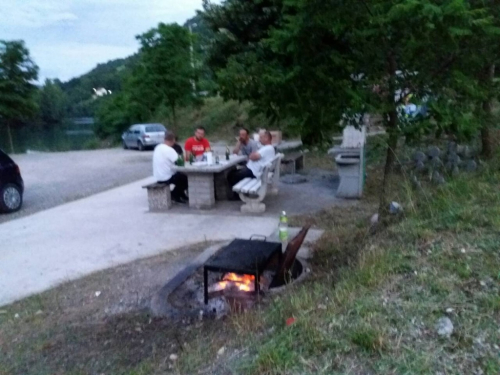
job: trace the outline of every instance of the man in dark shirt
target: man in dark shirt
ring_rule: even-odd
[[[178,138],[176,135],[175,139],[175,143],[172,147],[177,153],[179,155],[184,157],[184,153],[182,148],[178,143]]]

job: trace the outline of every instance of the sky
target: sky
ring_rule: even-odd
[[[47,78],[58,78],[64,81],[88,72],[99,63],[103,63],[113,59],[126,57],[138,51],[138,43],[134,37],[155,26],[160,22],[169,23],[176,22],[181,24],[195,15],[197,9],[201,9],[203,0],[0,0],[0,40],[24,40],[33,60],[40,68],[39,81],[43,82]]]

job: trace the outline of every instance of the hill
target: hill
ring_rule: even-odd
[[[74,78],[60,85],[68,99],[70,116],[76,117],[87,116],[94,116],[96,104],[92,97],[94,93],[93,89],[102,87],[113,92],[120,91],[127,72],[131,70],[138,59],[138,54],[126,58],[113,60],[105,63],[99,64],[89,72],[79,77]]]
[[[139,54],[137,53],[129,57],[109,61],[105,63],[98,64],[94,69],[87,73],[60,84],[60,86],[68,98],[69,108],[69,115],[73,117],[94,117],[99,102],[92,99],[94,93],[93,89],[102,87],[113,92],[118,92],[122,89],[125,78],[139,60]],[[188,20],[183,26],[192,30],[193,34],[197,35],[195,47],[195,52],[203,64],[204,47],[211,40],[211,33],[205,25],[200,13],[194,17]],[[214,87],[207,81],[211,81],[211,73],[203,69],[200,81],[200,90],[210,90]]]

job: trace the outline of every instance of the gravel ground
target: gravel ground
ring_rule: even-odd
[[[135,150],[105,149],[106,150],[65,152],[57,153],[40,153],[13,155],[12,157],[20,167],[25,184],[24,204],[22,209],[17,213],[5,215],[0,215],[0,223],[28,215],[113,188],[145,178],[152,175],[152,151],[147,151],[142,153]]]

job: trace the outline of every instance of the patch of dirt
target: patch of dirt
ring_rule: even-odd
[[[156,319],[150,316],[148,309],[152,296],[195,257],[212,243],[203,243],[92,274],[82,279],[66,283],[54,289],[2,308],[0,322],[0,374],[28,374],[51,373],[117,373],[112,369],[134,368],[146,358],[155,359],[156,355],[178,350],[183,344],[186,336],[190,334],[192,328],[181,327],[166,319]]]

